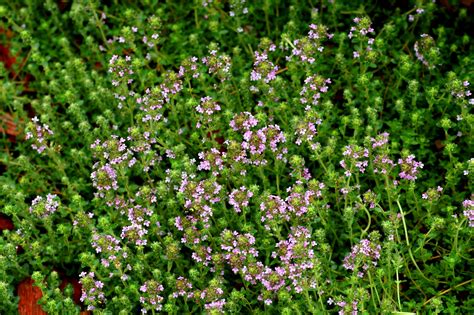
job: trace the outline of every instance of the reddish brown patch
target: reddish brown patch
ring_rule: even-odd
[[[68,1],[64,0],[61,0],[57,1],[57,2],[59,10],[61,13],[65,11],[68,5]]]
[[[47,313],[42,310],[41,306],[37,304],[38,300],[42,297],[42,293],[40,289],[32,284],[35,282],[29,277],[21,282],[18,286],[18,294],[19,298],[18,311],[20,315],[46,315]]]
[[[9,70],[12,70],[12,66],[16,63],[16,57],[11,55],[10,52],[9,46],[7,46],[0,44],[0,62],[4,63],[5,68]]]
[[[13,116],[11,114],[7,113],[3,115],[0,115],[0,133],[6,134],[11,142],[15,142],[16,141],[16,137],[21,133],[17,125],[14,120]]]
[[[74,278],[70,278],[64,277],[59,287],[62,290],[64,290],[68,284],[71,284],[73,287],[73,299],[76,304],[80,305],[81,303],[80,299],[82,287],[78,280]]]
[[[216,141],[217,143],[221,145],[219,149],[221,153],[222,152],[226,152],[226,149],[224,145],[223,145],[225,141],[224,137],[218,135],[218,133],[221,131],[219,130],[214,130],[211,132],[207,132],[207,137],[212,140]]]
[[[11,55],[10,46],[7,42],[6,44],[0,44],[0,60],[4,65],[4,66],[9,72],[9,77],[16,81],[18,75],[26,64],[27,60],[27,57],[20,58],[20,53],[19,51],[16,56]],[[26,92],[31,92],[28,86],[29,82],[33,80],[32,74],[26,73],[20,82],[23,83],[25,93]],[[0,34],[5,34],[7,39],[11,39],[14,34],[10,29],[6,29],[0,28]],[[14,67],[15,65],[19,66],[17,68],[15,72]],[[19,57],[21,61],[17,61]]]
[[[0,213],[0,231],[7,230],[13,230],[14,228],[13,222],[12,221],[9,217],[4,214]]]
[[[17,248],[16,252],[17,254],[21,254],[25,252],[24,248],[22,246],[18,245]]]
[[[0,27],[0,34],[5,34],[7,38],[7,39],[11,39],[13,36],[13,32],[9,29],[5,29]]]

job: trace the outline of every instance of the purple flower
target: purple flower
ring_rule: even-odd
[[[160,295],[164,289],[163,285],[158,282],[154,280],[150,280],[145,282],[141,287],[140,285],[140,290],[141,294],[139,299],[142,306],[142,314],[144,309],[145,311],[149,310],[153,310],[159,312],[162,310],[162,303],[164,298]]]
[[[201,125],[204,121],[204,123],[208,123],[212,122],[212,115],[216,112],[221,110],[220,106],[217,102],[213,101],[211,97],[207,96],[206,97],[202,97],[201,100],[200,104],[196,107],[196,111],[201,114],[200,120],[198,124]]]
[[[82,286],[82,293],[80,301],[88,305],[88,310],[94,310],[98,306],[106,302],[105,294],[102,290],[104,287],[104,283],[95,279],[95,273],[93,272],[86,273],[85,271],[80,274],[80,278],[79,282]]]
[[[244,186],[243,186],[238,190],[233,190],[229,196],[229,204],[233,206],[235,211],[240,214],[242,206],[243,207],[247,207],[249,203],[249,199],[253,196],[253,193]]]
[[[249,112],[242,112],[240,113],[235,115],[229,124],[231,128],[235,131],[248,131],[252,128],[256,126],[258,124],[258,120]]]
[[[300,92],[300,97],[301,95],[300,101],[303,105],[309,103],[313,105],[318,105],[319,101],[322,96],[322,93],[326,93],[328,90],[328,86],[331,82],[331,79],[326,79],[318,75],[314,75],[306,78],[304,82],[305,82],[304,86]]]
[[[333,34],[328,33],[328,28],[323,25],[310,24],[309,27],[310,29],[306,37],[299,39],[294,40],[291,44],[293,48],[292,55],[287,57],[287,61],[291,59],[291,57],[296,57],[302,62],[306,62],[312,64],[316,61],[315,56],[318,56],[324,49],[323,43],[328,39],[332,39]]]
[[[228,55],[222,54],[218,55],[216,50],[209,51],[209,56],[202,58],[202,63],[208,66],[208,73],[215,75],[223,82],[230,78],[231,72],[231,59]]]
[[[419,173],[419,169],[423,169],[423,163],[415,160],[415,156],[410,154],[407,158],[401,159],[398,160],[398,164],[399,164],[401,168],[401,172],[399,173],[399,177],[410,181],[415,181],[417,178],[417,174]]]
[[[31,213],[41,218],[46,218],[50,216],[52,214],[56,212],[59,206],[59,201],[57,195],[53,194],[48,194],[45,201],[43,197],[39,196],[38,196],[33,200],[31,205],[29,209],[30,213]]]
[[[265,49],[261,54],[257,50],[255,53],[255,61],[253,66],[253,70],[251,71],[250,80],[253,81],[263,80],[267,84],[276,78],[276,74],[279,69],[279,67],[275,65],[270,61],[268,61],[268,55]]]
[[[373,266],[377,265],[377,262],[380,257],[381,246],[367,239],[362,239],[358,244],[354,245],[352,249],[350,254],[345,257],[343,265],[345,269],[354,271],[363,272],[359,270],[360,267],[364,271]]]
[[[471,200],[467,199],[469,200],[464,200],[462,204],[464,209],[463,214],[468,220],[469,221],[469,225],[470,227],[474,227],[474,200],[470,199]]]
[[[92,167],[97,170],[91,173],[91,177],[93,181],[93,186],[100,192],[112,190],[118,190],[117,174],[114,168],[110,164],[106,164],[100,167],[98,166],[98,162]]]
[[[26,133],[26,139],[28,140],[32,138],[33,142],[30,146],[39,153],[41,154],[48,146],[46,141],[46,137],[54,134],[47,124],[41,125],[39,123],[39,119],[35,116],[32,120],[33,126],[32,130]]]
[[[422,34],[420,40],[415,42],[414,47],[415,54],[418,60],[422,62],[427,68],[432,69],[436,66],[431,59],[426,56],[432,56],[434,51],[435,54],[439,54],[439,50],[436,46],[434,39],[430,36],[426,34]]]

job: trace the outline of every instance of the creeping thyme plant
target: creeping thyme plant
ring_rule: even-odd
[[[473,291],[474,164],[473,154],[474,54],[472,37],[474,6],[468,1],[313,1],[291,0],[99,1],[89,0],[57,1],[3,1],[0,8],[3,57],[1,65],[1,115],[13,120],[18,135],[11,137],[2,124],[0,207],[3,219],[12,220],[13,228],[3,230],[0,245],[0,313],[15,314],[18,308],[17,283],[30,276],[43,293],[39,303],[47,314],[76,314],[86,309],[95,314],[220,313],[251,314],[377,314],[466,314],[474,312]],[[80,299],[74,303],[71,285],[60,289],[61,276],[76,278],[81,286]]]

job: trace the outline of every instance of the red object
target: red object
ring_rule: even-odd
[[[12,221],[9,217],[4,214],[0,213],[0,231],[5,230],[13,230],[14,228],[13,222]]]
[[[17,125],[15,124],[14,119],[12,115],[8,113],[7,113],[3,115],[0,115],[0,133],[6,134],[8,137],[10,142],[14,142],[16,141],[16,137],[20,134],[20,131]]]
[[[64,290],[67,285],[70,284],[73,286],[73,299],[76,304],[80,305],[81,303],[80,299],[82,287],[78,280],[73,278],[70,278],[64,277],[59,287],[62,290]]]
[[[9,47],[0,44],[0,62],[3,62],[6,69],[8,70],[12,70],[12,66],[16,63],[16,57],[11,55]]]
[[[18,311],[20,315],[47,315],[47,313],[42,310],[41,306],[37,304],[38,300],[42,297],[42,293],[40,289],[32,284],[35,282],[29,277],[21,282],[18,286],[18,294],[19,298]]]
[[[223,145],[225,141],[224,137],[220,136],[219,135],[220,130],[214,130],[211,132],[207,132],[207,137],[212,140],[216,141],[217,143],[221,145],[219,149],[220,153],[225,152],[227,151],[225,146]]]

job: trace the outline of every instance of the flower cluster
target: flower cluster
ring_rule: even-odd
[[[224,291],[222,288],[221,280],[212,279],[208,288],[202,290],[198,290],[194,291],[194,299],[198,302],[205,302],[204,307],[208,312],[212,313],[214,312],[223,313],[223,309],[226,304],[226,300],[221,297],[224,295]]]
[[[175,286],[175,290],[172,295],[173,298],[177,298],[181,296],[186,296],[184,297],[191,298],[193,295],[193,291],[192,293],[193,285],[187,278],[180,276],[176,279]]]
[[[306,110],[306,115],[301,119],[297,119],[295,122],[295,134],[297,137],[295,142],[298,146],[305,142],[310,143],[311,148],[315,148],[315,144],[314,139],[317,134],[317,126],[322,124],[322,120],[320,119],[318,114],[312,109]]]
[[[328,305],[335,305],[339,307],[338,315],[354,314],[358,314],[364,307],[364,300],[368,300],[368,294],[365,290],[362,289],[358,290],[353,290],[351,293],[352,297],[349,299],[345,299],[339,295],[336,299],[330,298],[327,301]]]
[[[433,38],[427,34],[420,35],[421,39],[415,42],[414,47],[415,54],[418,60],[422,62],[427,68],[431,69],[435,67],[438,63],[439,55],[440,53]]]
[[[375,207],[375,205],[377,201],[377,195],[373,192],[370,189],[363,194],[363,200],[365,204],[368,204],[370,209],[376,208]]]
[[[457,79],[451,79],[447,84],[448,88],[450,91],[451,95],[452,95],[458,100],[462,100],[468,98],[469,98],[469,103],[469,104],[474,105],[474,98],[470,98],[472,96],[472,92],[469,90],[470,82],[466,80],[462,81]]]
[[[314,288],[315,284],[310,275],[305,272],[314,269],[314,247],[317,245],[315,241],[311,240],[311,233],[306,227],[300,226],[292,227],[287,239],[279,242],[276,245],[277,250],[272,253],[272,257],[278,259],[282,264],[281,268],[283,268],[286,276],[295,292],[300,293],[305,289],[310,288]]]
[[[184,204],[185,208],[196,212],[205,223],[212,214],[212,208],[209,206],[218,202],[221,200],[220,194],[221,195],[222,186],[214,179],[208,179],[197,182],[193,180],[194,176],[183,173],[181,184],[177,190],[185,195],[185,202]]]
[[[469,221],[469,225],[470,227],[474,227],[474,200],[470,199],[466,199],[468,200],[464,200],[462,204],[464,209],[463,214],[468,220]]]
[[[235,211],[235,212],[239,213],[241,212],[243,207],[247,207],[249,204],[249,200],[253,195],[252,191],[248,190],[245,186],[241,186],[240,189],[236,189],[232,191],[229,195],[229,204],[233,206]]]
[[[106,268],[110,267],[111,262],[115,267],[119,268],[121,266],[120,257],[127,258],[127,253],[122,251],[122,247],[120,245],[120,241],[111,235],[102,235],[95,233],[93,233],[91,245],[95,249],[96,253],[100,253],[100,254],[105,257],[101,259],[101,264]]]
[[[376,155],[373,161],[374,171],[374,173],[379,174],[388,174],[392,168],[393,169],[395,167],[395,163],[386,155]]]
[[[175,217],[174,224],[178,231],[185,232],[181,239],[181,243],[191,246],[199,244],[207,240],[208,236],[203,234],[201,229],[197,227],[200,222],[199,217],[192,215],[188,215],[183,217]],[[203,228],[209,228],[211,224],[205,223]]]
[[[173,71],[167,71],[164,75],[163,82],[152,90],[152,93],[158,103],[167,104],[171,101],[171,99],[177,95],[183,88],[183,83],[179,76],[180,75]]]
[[[444,189],[440,186],[439,186],[435,189],[436,188],[431,188],[427,191],[422,194],[422,198],[431,202],[438,200],[440,196],[440,194],[443,190]]]
[[[99,163],[95,163],[93,167],[96,170],[91,173],[91,178],[93,182],[93,186],[100,192],[97,195],[100,197],[104,197],[104,191],[114,190],[118,190],[117,174],[116,170],[109,164],[104,165],[99,167]]]
[[[111,73],[113,78],[112,83],[113,86],[118,86],[121,84],[125,83],[129,85],[134,81],[130,76],[134,74],[132,63],[132,57],[128,55],[123,57],[117,55],[113,55],[109,62],[109,73]]]
[[[399,173],[399,177],[410,181],[415,181],[417,178],[417,174],[419,173],[419,169],[422,169],[424,166],[424,164],[415,160],[415,156],[413,155],[409,155],[408,157],[404,158],[398,160],[398,164],[399,164],[401,168],[401,172]]]
[[[356,167],[360,173],[364,173],[368,165],[369,150],[355,145],[350,145],[345,147],[343,154],[343,156],[347,157],[348,161],[352,165]],[[352,174],[353,168],[347,166],[345,158],[338,163],[345,169],[345,174],[348,178]]]
[[[217,112],[221,110],[221,109],[220,105],[209,96],[201,97],[200,104],[196,107],[196,111],[201,114],[201,116],[198,123],[196,127],[199,128],[201,127],[202,123],[208,124],[212,122],[212,115]]]
[[[255,59],[251,73],[250,78],[251,81],[257,81],[262,80],[267,84],[276,78],[277,71],[279,70],[279,67],[272,62],[268,60],[268,55],[266,49],[260,53],[257,51],[255,51]],[[276,47],[275,45],[270,46],[270,51],[274,51]]]
[[[385,132],[376,136],[375,138],[373,137],[370,138],[370,141],[372,145],[372,149],[380,148],[384,148],[389,141],[389,133]]]
[[[52,214],[57,211],[57,210],[59,206],[59,201],[57,195],[53,194],[47,194],[46,199],[42,198],[44,197],[38,196],[33,200],[31,205],[29,209],[30,213],[31,213],[38,217],[43,218],[49,217]]]
[[[154,280],[147,280],[141,287],[140,285],[140,290],[141,294],[139,299],[142,306],[141,311],[142,314],[146,314],[148,310],[152,310],[159,312],[162,310],[162,305],[163,297],[159,295],[164,291],[163,285],[158,282]]]
[[[328,28],[323,25],[310,24],[309,26],[310,30],[305,38],[298,39],[294,40],[291,44],[292,48],[293,47],[291,56],[287,57],[289,61],[293,55],[303,62],[307,62],[313,64],[316,60],[315,55],[316,57],[318,53],[322,53],[324,49],[323,43],[326,39],[330,39],[334,36],[328,32]]]
[[[213,176],[218,176],[219,172],[223,170],[225,166],[226,152],[220,152],[217,148],[212,148],[208,151],[199,153],[198,156],[201,161],[197,167],[198,170],[203,170],[212,171]]]
[[[285,221],[290,221],[290,215],[288,211],[288,206],[286,202],[280,197],[275,195],[269,195],[260,205],[260,210],[264,213],[261,217],[261,222],[277,220],[276,221],[282,220]],[[268,226],[267,229],[271,229]]]
[[[202,58],[202,63],[206,65],[208,68],[209,75],[210,74],[216,75],[221,81],[225,81],[230,78],[231,74],[231,59],[228,55],[224,54],[217,54],[217,50],[209,50],[209,56]]]
[[[324,183],[313,180],[308,182],[308,189],[300,182],[287,189],[288,195],[286,199],[282,199],[281,197],[273,195],[267,196],[260,204],[260,210],[263,212],[260,218],[261,222],[266,222],[265,229],[269,230],[273,227],[278,225],[283,222],[298,218],[303,218],[313,201],[322,196],[322,191],[325,187]]]
[[[253,247],[255,243],[255,238],[249,233],[245,234],[241,234],[236,231],[224,230],[221,234],[222,243],[220,248],[224,251],[222,255],[224,259],[229,265],[234,273],[242,272],[245,276],[247,270],[246,263],[247,260],[254,261],[252,258],[258,257],[258,251]]]
[[[180,69],[179,67],[178,77],[184,77],[187,75],[191,74],[192,78],[197,78],[201,75],[198,69],[198,58],[194,56],[193,56],[184,60],[181,64]]]
[[[358,276],[363,277],[365,272],[372,266],[376,266],[377,262],[380,257],[381,245],[373,242],[367,239],[362,239],[359,243],[353,246],[351,253],[344,258],[343,265],[345,269],[354,271],[358,271]],[[363,271],[359,271],[360,266]]]
[[[375,34],[375,32],[371,25],[372,23],[368,17],[357,17],[353,19],[353,20],[356,25],[351,27],[348,37],[350,39],[356,38],[361,43],[365,46],[365,52],[369,52],[372,51],[372,46],[374,42],[374,38],[369,37],[369,34]],[[358,58],[364,53],[364,49],[361,49],[353,51],[353,58]]]
[[[109,164],[112,166],[124,164],[130,160],[132,153],[127,147],[125,138],[119,137],[115,135],[112,135],[109,140],[103,142],[99,139],[92,143],[90,147],[92,150],[94,158],[99,159],[105,164]]]
[[[408,20],[409,22],[413,22],[414,21],[416,16],[422,15],[425,11],[425,10],[421,8],[417,8],[415,12],[415,15],[410,14],[409,16],[408,14]]]
[[[326,79],[321,76],[317,75],[313,75],[308,77],[304,81],[304,85],[300,93],[301,98],[300,99],[301,104],[306,105],[306,104],[318,105],[320,99],[322,95],[321,93],[327,93],[328,89],[328,84],[331,84],[331,79]],[[307,112],[311,107],[307,105],[305,109]]]
[[[127,238],[132,241],[135,245],[139,246],[143,246],[147,244],[147,240],[146,235],[148,234],[148,230],[150,226],[150,222],[149,218],[153,213],[153,211],[139,205],[135,205],[126,209],[127,218],[130,224],[122,228],[121,239]],[[122,212],[121,214],[126,214]]]
[[[93,310],[97,307],[106,302],[105,295],[103,291],[104,285],[103,281],[95,280],[95,273],[93,272],[86,273],[85,271],[80,274],[80,278],[79,282],[82,286],[82,293],[80,301],[86,303],[88,310]]]
[[[284,160],[284,156],[287,152],[287,148],[278,145],[286,142],[286,138],[278,125],[270,125],[255,131],[247,130],[243,135],[244,140],[241,144],[241,148],[244,150],[236,160],[247,164],[260,165],[265,165],[269,162],[264,157],[265,152],[269,149],[274,153],[277,159]]]
[[[249,112],[241,112],[241,113],[234,115],[233,119],[230,122],[230,127],[235,131],[248,131],[252,128],[256,126],[258,124],[258,120]]]
[[[238,14],[244,14],[244,15],[248,13],[248,8],[246,5],[246,0],[232,0],[234,1],[230,1],[230,7],[229,16],[231,17],[235,17],[237,13]]]
[[[41,125],[39,123],[39,119],[35,116],[32,120],[33,125],[30,131],[26,133],[26,139],[32,139],[34,143],[31,144],[31,147],[39,153],[41,154],[48,146],[46,141],[46,137],[54,134],[47,124]]]

